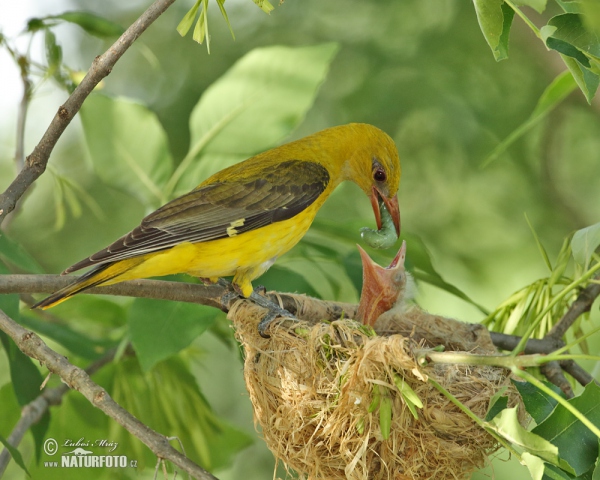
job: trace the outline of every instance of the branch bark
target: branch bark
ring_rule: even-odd
[[[0,328],[10,336],[21,351],[30,357],[36,359],[51,372],[60,376],[69,388],[79,391],[90,403],[112,418],[148,446],[157,457],[170,461],[194,478],[202,480],[217,480],[214,476],[197,465],[170,445],[168,438],[145,425],[115,402],[104,389],[95,383],[84,370],[69,363],[66,358],[50,349],[37,334],[24,328],[15,322],[0,310]]]
[[[227,312],[233,303],[239,296],[232,294],[232,290],[229,284],[221,283],[210,285],[205,285],[157,280],[133,280],[107,286],[90,288],[84,292],[88,294],[105,294],[143,298],[150,298],[200,304],[210,306]],[[319,300],[304,295],[272,292],[267,294],[268,299],[279,304],[291,313],[296,314],[304,319],[318,321],[325,320],[336,320],[344,316],[354,318],[358,305],[347,303]],[[51,293],[73,282],[77,277],[73,276],[12,274],[13,275],[0,275],[0,294],[18,294]]]
[[[60,405],[63,396],[70,390],[67,385],[63,384],[58,387],[45,390],[34,400],[24,406],[21,412],[21,417],[13,429],[7,440],[13,447],[17,448],[26,432],[41,419],[51,406]],[[116,349],[113,349],[104,356],[89,366],[85,371],[88,375],[92,375],[114,359]],[[5,470],[11,459],[9,451],[5,448],[0,454],[0,479],[3,475]]]
[[[38,177],[45,171],[50,155],[58,140],[81,107],[84,101],[100,81],[109,74],[116,63],[131,45],[175,0],[156,0],[123,34],[105,53],[95,58],[86,76],[56,113],[48,128],[32,152],[27,158],[24,166],[5,192],[0,195],[0,226],[9,213],[13,211],[18,201]]]

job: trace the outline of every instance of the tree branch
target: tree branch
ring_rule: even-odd
[[[549,337],[559,339],[563,337],[567,331],[573,324],[580,315],[590,310],[593,303],[600,294],[600,284],[596,283],[592,283],[585,288],[578,296],[576,300],[571,305],[560,321],[555,324],[545,337]],[[592,278],[595,280],[599,280],[600,276],[597,275]]]
[[[45,390],[34,400],[22,408],[20,419],[13,429],[7,440],[13,447],[17,448],[28,429],[38,422],[51,406],[60,405],[63,396],[70,390],[67,385],[63,384],[58,387]],[[88,375],[92,375],[114,359],[116,349],[112,349],[101,358],[84,370]],[[3,475],[5,470],[11,459],[10,452],[5,448],[0,454],[0,479]]]
[[[143,298],[148,298],[177,301],[207,305],[227,312],[234,301],[238,299],[237,295],[233,294],[230,285],[226,283],[220,283],[212,285],[206,285],[147,279],[121,282],[117,284],[91,288],[85,291],[86,294],[105,294]],[[338,319],[343,316],[354,318],[358,306],[348,303],[319,300],[304,295],[272,292],[266,295],[270,300],[279,304],[291,313],[296,314],[304,319],[317,321]],[[76,280],[76,276],[10,274],[12,275],[0,275],[0,294],[17,294],[50,293],[62,288]]]
[[[563,316],[553,327],[543,339],[529,339],[524,350],[524,354],[548,353],[564,347],[563,336],[581,314],[589,311],[596,298],[600,295],[600,284],[592,283],[581,292]],[[542,367],[541,371],[552,383],[556,385],[571,399],[574,395],[570,385],[563,372],[571,374],[583,387],[595,379],[575,362],[571,360],[559,362],[551,362]],[[494,332],[489,332],[495,346],[503,350],[513,350],[519,343],[521,337]],[[594,280],[599,280],[600,276],[595,276]]]
[[[526,345],[524,352],[526,354],[544,353],[548,354],[560,348],[564,347],[564,343],[561,339],[549,338],[547,337],[543,339],[529,339]],[[490,331],[490,334],[492,341],[496,347],[502,350],[513,350],[519,343],[522,337],[514,335],[505,334],[497,332]]]
[[[83,370],[69,363],[66,358],[50,349],[37,334],[22,327],[0,310],[0,328],[10,336],[21,351],[30,357],[36,359],[51,372],[60,376],[69,388],[79,391],[93,405],[112,418],[148,446],[157,457],[168,460],[189,474],[194,478],[202,480],[217,480],[214,476],[197,465],[184,455],[173,448],[166,437],[149,428],[115,402],[104,389],[91,380],[88,374]]]
[[[65,103],[60,107],[40,141],[26,160],[24,166],[8,188],[0,196],[0,225],[9,213],[13,211],[18,201],[32,184],[45,170],[51,153],[61,135],[79,110],[84,101],[98,83],[111,72],[115,64],[133,43],[175,0],[156,0],[123,34],[105,53],[95,58],[86,76],[69,97]]]

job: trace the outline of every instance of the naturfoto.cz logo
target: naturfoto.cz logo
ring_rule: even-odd
[[[85,440],[83,437],[76,441],[69,439],[65,440],[60,446],[56,440],[52,438],[48,438],[44,443],[43,448],[45,453],[49,456],[53,456],[59,453],[59,448],[63,447],[65,451],[60,452],[60,461],[48,461],[44,462],[44,466],[50,468],[137,468],[137,460],[131,460],[125,455],[98,454],[89,448],[103,448],[105,452],[110,453],[114,452],[118,446],[118,442],[111,442],[105,439],[100,439],[93,441]]]

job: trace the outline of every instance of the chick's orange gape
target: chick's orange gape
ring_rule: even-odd
[[[392,139],[381,130],[366,124],[349,124],[327,129],[301,139],[264,152],[216,173],[190,192],[168,203],[143,219],[139,226],[104,249],[66,269],[65,274],[90,266],[94,267],[71,284],[38,303],[33,307],[49,308],[90,287],[112,284],[127,280],[184,273],[215,281],[221,277],[233,276],[234,288],[247,298],[253,293],[252,281],[266,271],[278,257],[292,248],[308,230],[318,210],[336,187],[344,180],[353,181],[370,197],[378,228],[382,227],[380,208],[384,207],[392,218],[397,236],[401,230],[397,193],[401,173],[397,150]]]

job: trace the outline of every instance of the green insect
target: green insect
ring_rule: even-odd
[[[364,227],[360,229],[362,239],[371,247],[378,249],[386,249],[392,247],[398,239],[398,235],[397,235],[393,220],[384,203],[380,201],[379,205],[381,214],[381,230],[375,230],[368,227]]]

